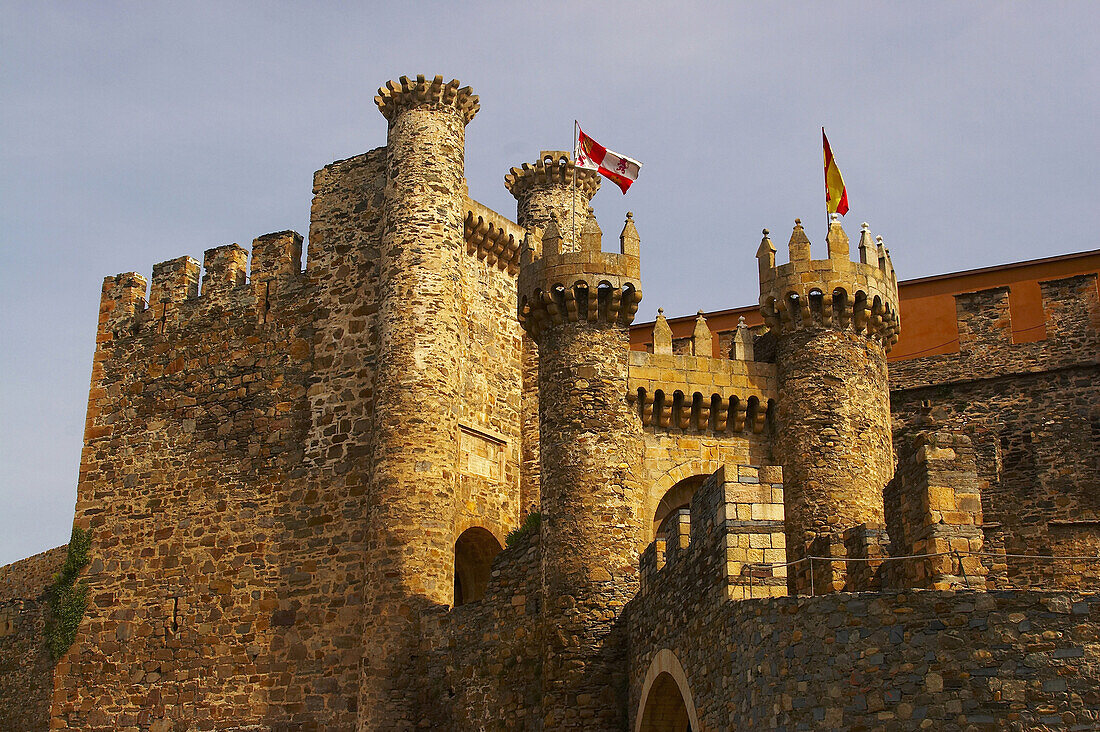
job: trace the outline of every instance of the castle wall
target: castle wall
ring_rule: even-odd
[[[73,648],[58,664],[53,714],[56,725],[94,729],[164,722],[170,719],[260,721],[280,692],[278,682],[249,691],[257,677],[278,673],[269,652],[276,640],[271,616],[277,605],[286,528],[278,521],[279,505],[301,462],[309,417],[306,395],[313,336],[311,282],[292,273],[282,277],[276,293],[245,283],[244,250],[231,246],[208,251],[204,293],[197,295],[197,278],[182,277],[170,311],[143,310],[144,280],[135,274],[105,280],[77,497],[76,524],[92,532],[91,562],[84,576],[90,587],[88,608]],[[154,269],[154,293],[167,289]],[[186,274],[193,260],[174,260]]]
[[[44,643],[44,630],[47,607],[46,589],[52,584],[53,574],[60,570],[66,556],[67,546],[61,546],[0,568],[0,701],[0,730],[28,730],[45,728],[53,690],[53,664]]]
[[[487,594],[478,601],[424,616],[427,677],[434,694],[432,729],[476,730],[532,730],[541,728],[541,677],[544,652],[541,623],[540,552],[538,528],[516,540],[495,558]]]
[[[459,387],[459,482],[455,501],[456,521],[455,537],[471,526],[481,526],[490,530],[502,544],[507,531],[516,525],[523,508],[520,493],[522,447],[524,335],[516,317],[517,283],[515,274],[486,260],[466,255],[461,262],[461,375]]]
[[[787,596],[781,578],[755,578],[750,600],[730,600],[739,564],[730,560],[730,549],[747,530],[734,521],[740,484],[719,472],[699,489],[692,501],[688,541],[675,531],[669,537],[661,564],[654,544],[642,556],[643,589],[623,613],[629,631],[630,729],[665,729],[644,718],[644,705],[652,701],[659,717],[666,688],[654,682],[659,672],[681,668],[690,707],[705,730],[776,728],[838,729],[842,728],[1035,729],[1089,728],[1100,722],[1100,595],[1013,591],[981,592],[925,591]]]
[[[1100,311],[1095,274],[1042,283],[1047,339],[1036,343],[1011,343],[1012,324],[1006,287],[956,297],[962,352],[907,361],[891,365],[892,405],[896,429],[903,429],[921,414],[925,402],[942,409],[943,428],[967,432],[973,440],[981,489],[986,549],[1010,554],[1100,557],[1100,402]],[[993,586],[1089,587],[1097,583],[1098,562],[1048,561],[1008,557],[1002,562],[989,559]]]

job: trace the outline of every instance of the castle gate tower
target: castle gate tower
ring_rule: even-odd
[[[579,239],[590,217],[590,201],[599,188],[600,180],[597,172],[586,169],[576,169],[569,153],[564,151],[541,151],[538,161],[511,168],[505,176],[505,186],[517,200],[517,222],[526,229],[538,228],[544,231],[556,220],[562,242],[561,252],[577,251]],[[538,496],[540,467],[539,442],[538,361],[537,348],[533,340],[528,336],[523,339],[522,463],[521,478],[524,496]]]
[[[478,98],[456,80],[418,78],[386,83],[375,100],[388,122],[387,163],[379,285],[375,431],[370,490],[365,648],[358,705],[360,730],[403,730],[415,728],[422,715],[420,704],[423,684],[417,669],[419,611],[429,604],[450,605],[453,591],[454,501],[457,467],[460,330],[460,263],[463,258],[464,128],[478,110]]]
[[[519,317],[526,331],[537,341],[539,358],[541,466],[541,547],[546,651],[544,664],[542,718],[546,730],[617,730],[625,727],[625,645],[611,633],[620,610],[637,589],[637,560],[642,532],[642,489],[636,477],[642,458],[640,423],[626,401],[629,345],[628,329],[640,302],[638,236],[629,218],[621,238],[621,254],[601,253],[599,233],[589,229],[576,252],[561,253],[562,238],[552,223],[543,236],[542,255],[526,250],[520,276]]]
[[[809,240],[798,220],[790,240],[790,263],[776,266],[774,248],[766,233],[759,250],[761,311],[777,339],[778,394],[775,451],[784,471],[787,559],[792,562],[810,555],[837,559],[881,556],[886,545],[882,488],[893,472],[890,411],[886,355],[899,333],[897,282],[885,248],[875,245],[865,223],[859,246],[860,262],[849,261],[849,239],[834,216],[827,237],[829,259],[811,260]],[[802,593],[862,589],[871,579],[874,563],[814,560],[800,563],[789,568],[790,590]]]

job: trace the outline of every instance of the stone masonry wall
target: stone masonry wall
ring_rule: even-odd
[[[72,650],[58,663],[53,726],[103,730],[150,725],[166,730],[185,720],[210,727],[259,722],[268,717],[271,703],[301,704],[304,700],[280,698],[289,685],[270,652],[278,644],[275,617],[282,577],[281,542],[287,539],[277,508],[299,468],[309,420],[306,397],[313,334],[311,284],[292,267],[269,293],[254,264],[252,283],[246,283],[245,251],[233,245],[208,251],[203,293],[197,294],[197,263],[175,260],[195,274],[178,290],[168,316],[156,319],[157,309],[142,310],[145,281],[135,274],[105,280],[78,491],[76,523],[92,533],[89,606]],[[273,683],[256,685],[266,675]]]
[[[48,723],[49,709],[53,688],[53,663],[44,644],[43,633],[47,603],[44,593],[52,582],[53,574],[61,569],[68,547],[61,546],[0,568],[0,701],[0,729],[18,732],[46,729]]]
[[[687,705],[696,711],[701,729],[1091,729],[1100,722],[1100,596],[1017,591],[916,591],[787,597],[781,577],[754,586],[753,599],[735,600],[738,564],[730,559],[745,530],[738,524],[735,500],[743,486],[718,472],[694,494],[690,511],[690,535],[686,542],[677,529],[669,532],[662,558],[657,541],[641,556],[642,590],[622,615],[629,631],[630,729],[664,729],[645,725],[669,705],[668,684],[651,682],[670,651],[683,671]],[[650,716],[643,715],[649,703],[655,706]]]
[[[482,599],[455,608],[427,614],[423,619],[427,685],[431,687],[434,695],[432,729],[469,730],[541,730],[541,675],[544,656],[541,621],[540,554],[539,531],[535,530],[517,539],[494,559],[488,590]]]
[[[923,591],[788,597],[717,603],[710,579],[687,567],[629,607],[630,629],[631,719],[634,724],[645,700],[640,698],[643,682],[657,652],[668,648],[682,665],[702,729],[918,729],[969,730],[1094,729],[1100,722],[1100,596],[1018,591],[973,592]],[[685,596],[696,600],[685,614]]]
[[[891,365],[891,398],[896,432],[903,430],[931,406],[941,411],[942,428],[967,432],[975,447],[987,550],[1011,554],[1098,557],[1090,561],[1008,558],[990,569],[993,586],[1089,588],[1100,581],[1100,357],[1100,305],[1095,274],[1041,283],[1048,332],[1045,342],[1010,343],[1011,324],[1006,287],[956,297],[960,334],[960,353],[904,361]]]
[[[376,398],[378,278],[386,153],[384,148],[327,166],[315,175],[308,268],[300,273],[300,240],[288,234],[257,239],[249,278],[246,251],[233,245],[208,251],[201,293],[198,263],[185,257],[154,267],[153,305],[145,309],[146,285],[140,274],[108,278],[105,288],[76,518],[93,532],[90,609],[73,649],[60,663],[53,724],[105,729],[154,726],[159,729],[216,728],[254,724],[280,730],[309,725],[354,726],[360,714],[359,679],[367,601],[387,583],[368,572],[367,549],[376,515],[368,491]],[[453,565],[457,530],[484,525],[500,539],[518,518],[519,374],[514,275],[462,253],[460,274],[464,346],[457,355],[465,395],[452,401],[453,413],[500,452],[475,465],[451,499],[462,523],[446,532],[443,552],[432,561]]]
[[[685,504],[691,496],[687,481],[695,481],[692,488],[723,465],[765,465],[772,462],[771,434],[767,427],[768,414],[775,398],[775,365],[768,363],[688,355],[660,354],[632,351],[630,355],[629,398],[637,409],[642,422],[645,447],[644,484],[647,488],[644,512],[650,523],[658,520],[672,508]],[[653,539],[652,528],[646,538]]]
[[[890,554],[897,559],[888,563],[889,586],[908,588],[955,589],[985,589],[987,571],[981,556],[983,545],[981,499],[976,470],[975,451],[967,435],[936,430],[932,427],[913,436],[899,450],[899,464],[894,477],[884,491],[886,517],[891,544]]]

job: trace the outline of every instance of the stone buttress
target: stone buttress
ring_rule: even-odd
[[[883,488],[893,473],[890,411],[886,356],[899,331],[896,278],[886,250],[875,244],[865,224],[859,246],[860,262],[849,261],[849,239],[834,217],[827,235],[829,259],[811,260],[809,239],[798,221],[790,239],[790,263],[775,266],[775,250],[766,233],[758,252],[762,314],[777,338],[776,364],[778,393],[775,452],[783,465],[788,562],[808,557],[879,559],[886,553]],[[790,567],[790,591],[802,593],[867,589],[877,562],[813,561]]]
[[[642,458],[640,423],[627,401],[629,340],[627,332],[640,300],[637,236],[632,221],[627,221],[620,254],[601,252],[599,237],[586,237],[579,252],[560,252],[561,238],[552,225],[543,237],[541,257],[535,250],[526,250],[520,276],[519,317],[525,329],[538,342],[541,440],[541,565],[546,648],[543,667],[542,716],[545,730],[618,730],[625,724],[625,647],[614,626],[623,606],[637,591],[637,559],[643,530],[642,489],[637,476]]]
[[[378,346],[373,474],[369,485],[370,535],[367,541],[367,618],[359,704],[359,728],[365,730],[413,729],[422,717],[425,691],[418,672],[419,614],[426,606],[451,604],[453,589],[454,494],[456,490],[460,354],[460,278],[465,246],[463,228],[465,126],[478,111],[478,98],[458,82],[420,76],[387,83],[374,100],[388,121],[387,166],[379,281]]]

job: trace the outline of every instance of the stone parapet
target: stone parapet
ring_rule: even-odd
[[[560,235],[554,225],[542,235],[542,255],[537,255],[531,247],[525,250],[519,285],[519,300],[518,317],[525,330],[533,336],[556,324],[582,321],[630,326],[643,295],[639,286],[640,266],[638,254],[602,252],[599,239],[582,238],[581,251],[559,253]],[[623,235],[635,227],[629,217]]]
[[[982,514],[981,498],[974,449],[967,435],[932,429],[914,434],[902,449],[896,474],[884,491],[887,519],[895,557],[916,557],[892,562],[891,573],[898,586],[934,589],[985,589],[987,570],[979,555],[983,549]]]
[[[630,373],[628,399],[636,404],[643,426],[655,429],[674,429],[718,433],[750,431],[760,434],[764,432],[767,418],[776,398],[776,364],[699,356],[663,354],[632,351],[630,355]]]
[[[1000,378],[1078,366],[1100,366],[1100,294],[1095,273],[1040,282],[1046,338],[1039,341],[1014,343],[1008,287],[998,287],[955,296],[959,352],[893,361],[890,366],[891,389],[897,391],[946,384]]]
[[[696,577],[697,583],[690,592],[708,595],[715,592],[725,600],[742,600],[755,597],[769,597],[787,594],[787,576],[781,470],[776,466],[740,465],[721,468],[708,478],[694,494],[689,507],[675,510],[665,518],[656,538],[640,557],[641,596],[664,595],[671,603],[675,593],[672,588],[680,583],[683,576]]]
[[[518,274],[523,243],[525,239],[525,233],[522,228],[502,215],[474,200],[467,198],[465,202],[464,235],[468,254],[474,255],[501,270],[506,270],[513,275]]]
[[[830,224],[828,236],[829,258],[824,260],[810,259],[810,243],[797,219],[790,242],[790,262],[780,265],[775,264],[775,250],[766,231],[757,254],[760,268],[760,297],[761,313],[769,327],[778,332],[820,327],[850,330],[881,342],[887,352],[896,341],[900,329],[897,282],[888,253],[880,243],[871,242],[870,232],[864,223],[860,244],[860,262],[849,261],[849,239],[837,220]]]
[[[480,108],[479,99],[472,91],[470,87],[460,87],[461,82],[455,79],[445,83],[442,76],[438,75],[428,81],[424,75],[417,75],[414,80],[402,75],[397,81],[390,81],[380,88],[375,99],[375,103],[387,121],[392,122],[402,110],[418,106],[452,107],[461,116],[464,124],[468,124],[474,117]]]
[[[575,178],[578,193],[588,202],[600,188],[600,179],[596,171],[576,168],[570,153],[563,151],[544,151],[540,153],[539,159],[533,163],[524,163],[520,166],[511,168],[504,178],[505,186],[509,192],[518,198],[528,195],[532,189],[543,187],[571,186]]]
[[[168,336],[175,330],[210,327],[211,310],[246,312],[253,311],[258,322],[267,323],[277,303],[296,296],[298,290],[308,283],[301,270],[302,236],[296,232],[284,231],[258,237],[252,244],[252,267],[249,271],[249,251],[235,244],[206,249],[200,290],[198,261],[186,255],[155,264],[152,270],[152,286],[142,274],[131,272],[105,278],[101,299],[100,334],[106,337],[119,338],[154,332]]]

